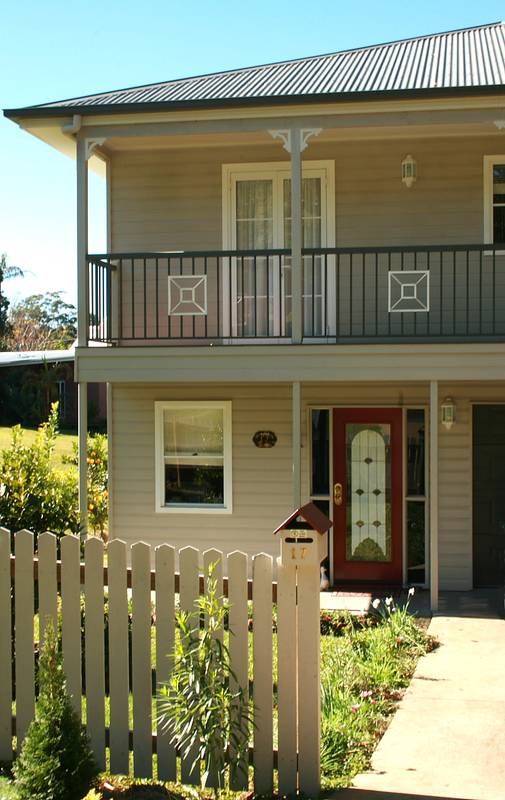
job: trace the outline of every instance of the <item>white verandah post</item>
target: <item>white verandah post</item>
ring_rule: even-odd
[[[295,345],[303,341],[303,272],[302,249],[302,164],[301,160],[302,140],[301,128],[293,128],[290,132],[291,180],[291,273],[292,295],[292,341]]]
[[[78,137],[76,159],[77,218],[77,347],[86,347],[88,338],[88,292],[87,269],[88,227],[88,149],[86,139]],[[78,381],[78,457],[79,479],[79,508],[82,534],[86,536],[88,525],[87,477],[87,383]]]
[[[430,441],[429,464],[429,501],[430,561],[430,605],[432,613],[438,611],[439,595],[439,552],[438,529],[438,509],[439,475],[438,462],[439,458],[438,449],[438,426],[439,422],[438,399],[438,381],[430,381]]]
[[[298,508],[301,504],[301,389],[300,382],[294,382],[292,385],[292,453],[293,507]]]

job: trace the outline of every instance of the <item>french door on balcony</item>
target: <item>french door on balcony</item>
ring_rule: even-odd
[[[291,184],[289,168],[283,163],[233,166],[228,168],[227,180],[228,190],[225,205],[225,248],[248,253],[231,260],[230,268],[231,294],[231,330],[233,336],[269,337],[273,336],[286,337],[291,336],[291,310],[292,302],[291,259],[288,255],[261,255],[264,250],[291,248]],[[312,162],[303,169],[302,186],[302,242],[304,247],[313,248],[326,247],[333,240],[334,216],[329,212],[333,207],[333,162]],[[326,277],[321,256],[303,257],[304,335],[321,336],[326,332]]]

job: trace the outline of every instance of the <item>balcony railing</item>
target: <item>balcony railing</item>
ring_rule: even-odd
[[[304,249],[302,290],[303,340],[309,342],[408,342],[505,340],[505,249],[491,245]],[[292,290],[291,257],[289,250],[255,250],[251,251],[227,251],[105,254],[89,256],[89,340],[126,345],[181,345],[193,343],[221,344],[291,342]]]

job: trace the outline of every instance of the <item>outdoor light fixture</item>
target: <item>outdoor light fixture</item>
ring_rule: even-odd
[[[446,397],[441,405],[441,421],[443,426],[448,430],[450,430],[454,424],[456,419],[455,408],[454,400],[450,397]]]
[[[417,179],[417,163],[413,157],[413,156],[409,154],[403,159],[402,164],[402,181],[409,189]]]

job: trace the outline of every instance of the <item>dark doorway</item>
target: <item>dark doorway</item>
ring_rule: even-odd
[[[473,551],[474,583],[475,587],[503,585],[505,578],[505,405],[475,405],[473,411]]]

